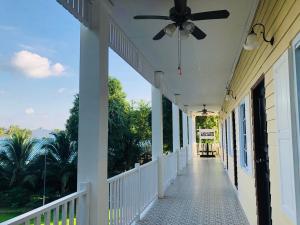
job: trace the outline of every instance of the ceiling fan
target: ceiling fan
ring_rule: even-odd
[[[211,111],[208,111],[206,108],[206,104],[203,104],[203,109],[201,111],[197,111],[199,112],[204,116],[206,116],[210,113],[215,113]]]
[[[169,20],[174,22],[165,27],[154,36],[152,40],[161,40],[166,34],[171,37],[178,27],[181,37],[188,37],[190,33],[198,40],[206,38],[206,34],[191,21],[207,20],[216,19],[224,19],[229,17],[230,13],[226,10],[208,11],[206,12],[192,13],[190,8],[187,5],[187,0],[174,0],[175,6],[169,10],[169,16],[149,15],[138,15],[133,18],[136,19],[148,19]]]

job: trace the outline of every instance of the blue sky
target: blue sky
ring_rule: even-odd
[[[54,0],[35,0],[17,1],[5,0],[1,2],[0,15],[0,126],[5,127],[14,124],[31,129],[42,127],[46,129],[63,129],[65,122],[69,115],[69,110],[72,105],[74,93],[78,93],[79,81],[79,23],[65,10]],[[109,64],[109,74],[119,79],[122,83],[129,100],[138,100],[142,99],[150,101],[151,95],[151,86],[133,69],[128,65],[116,54],[110,50]]]

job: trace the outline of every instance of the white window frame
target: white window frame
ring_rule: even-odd
[[[240,103],[239,108],[239,131],[240,155],[240,163],[241,167],[246,168],[247,168],[248,164],[247,153],[247,138],[246,119],[246,106],[244,101]],[[241,111],[243,110],[244,112]],[[245,142],[246,140],[246,144]]]
[[[299,138],[298,121],[299,119],[296,113],[298,106],[297,102],[299,98],[295,94],[299,92],[299,89],[297,92],[297,85],[296,83],[297,79],[295,71],[296,71],[295,58],[294,51],[297,49],[293,47],[285,51],[280,57],[274,65],[273,69],[274,71],[275,90],[276,104],[278,104],[277,96],[276,95],[278,87],[282,87],[281,81],[277,81],[276,71],[275,73],[276,68],[285,62],[284,60],[287,60],[287,73],[283,73],[288,76],[287,78],[289,87],[288,96],[284,98],[284,102],[288,102],[289,109],[285,113],[291,118],[284,118],[288,123],[288,128],[282,129],[287,131],[280,135],[280,125],[279,120],[277,120],[278,134],[278,153],[280,169],[280,177],[281,199],[281,205],[282,209],[285,213],[292,221],[296,223],[296,221],[300,222],[299,205],[299,188],[299,170],[298,172],[299,164],[298,153],[296,149],[299,149],[298,144]],[[285,161],[282,161],[281,155],[287,151],[286,149],[280,150],[280,141],[282,137],[289,137],[290,143],[289,142],[290,149],[292,153],[287,155],[292,155],[292,159],[284,164]],[[283,174],[283,170],[286,169],[287,165],[293,167],[289,170],[289,174],[293,173],[288,185],[288,187],[285,181],[286,175],[287,174]],[[277,117],[278,117],[279,110],[277,105],[276,109]],[[282,96],[279,93],[278,96]]]
[[[238,107],[238,118],[239,134],[238,139],[239,137],[238,145],[239,143],[238,150],[239,148],[240,165],[243,170],[249,175],[253,175],[252,170],[253,166],[252,163],[252,134],[251,129],[250,102],[250,97],[248,94],[240,103]],[[245,115],[243,119],[242,117],[241,112],[243,105],[245,110]],[[244,140],[246,140],[246,144],[245,142]]]
[[[293,141],[293,146],[294,152],[293,150],[294,175],[295,205],[295,209],[294,216],[292,216],[292,220],[297,224],[300,224],[300,98],[298,97],[300,93],[300,74],[299,67],[297,72],[297,66],[296,59],[297,61],[296,51],[300,51],[300,33],[299,33],[292,42],[292,46],[289,50],[288,54],[290,78],[291,100],[291,115],[292,113],[291,119],[292,137]],[[297,77],[297,73],[299,74]]]

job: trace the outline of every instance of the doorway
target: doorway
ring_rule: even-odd
[[[236,137],[236,131],[235,116],[235,112],[233,109],[232,114],[232,129],[233,145],[233,149],[234,165],[234,183],[236,188],[238,189],[238,180],[237,163],[237,154]]]
[[[258,218],[258,225],[272,225],[271,214],[271,205],[270,184],[269,161],[267,135],[266,107],[265,94],[265,84],[263,79],[255,86],[252,92],[253,96],[252,102],[253,108],[253,119],[254,131],[253,129],[254,137],[255,169],[256,191],[257,212]]]

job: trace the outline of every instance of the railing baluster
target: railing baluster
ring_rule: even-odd
[[[67,203],[66,203],[62,205],[62,225],[67,225]]]
[[[34,224],[37,225],[41,225],[41,216],[39,213],[34,220]]]
[[[53,210],[54,212],[53,218],[54,217],[53,221],[54,225],[58,225],[59,219],[59,207],[57,207]]]
[[[112,183],[109,183],[109,225],[113,224],[112,223]]]
[[[45,225],[50,225],[51,214],[51,210],[50,210],[44,213],[44,221]]]
[[[69,204],[69,225],[74,225],[74,200],[72,199]]]
[[[76,223],[74,224],[79,225],[81,225],[80,220],[80,203],[81,199],[79,196],[76,200]]]

